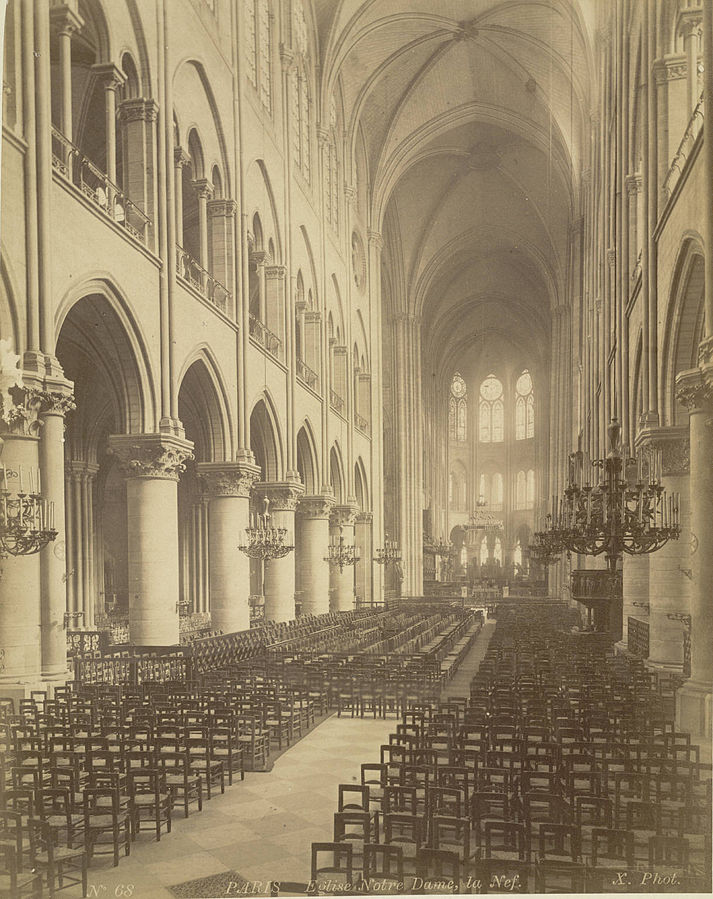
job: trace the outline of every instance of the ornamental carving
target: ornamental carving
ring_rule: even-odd
[[[265,267],[265,277],[270,280],[285,280],[286,274],[286,267],[283,265],[272,265]]]
[[[112,435],[109,439],[109,453],[116,457],[118,465],[127,478],[165,479],[177,481],[184,470],[186,461],[193,458],[193,444],[189,441],[162,434],[149,435]]]
[[[135,98],[122,101],[119,106],[119,113],[122,123],[127,124],[137,122],[152,122],[157,121],[158,107],[155,101],[151,99],[139,98]],[[174,159],[178,164],[178,160],[174,154]],[[181,152],[180,148],[176,148]]]
[[[260,477],[260,470],[259,466],[243,463],[199,463],[196,468],[202,483],[205,494],[210,497],[217,497],[224,496],[249,498],[253,485]]]
[[[41,415],[54,414],[64,416],[70,412],[76,410],[76,405],[73,394],[57,391],[43,391],[33,389],[31,392],[37,397],[40,403],[40,407],[39,411]]]
[[[207,208],[210,215],[216,217],[231,217],[235,215],[237,210],[237,202],[231,199],[213,199],[208,204]]]
[[[676,381],[676,395],[679,401],[691,412],[703,411],[709,408],[713,395],[713,386],[705,380],[700,369],[692,369],[678,374]]]
[[[688,474],[690,470],[690,441],[687,433],[668,433],[663,432],[653,433],[645,442],[645,446],[661,451],[662,476],[676,476]]]
[[[33,388],[28,388],[21,386],[11,386],[0,394],[0,433],[26,437],[38,437],[42,424],[39,418],[42,400],[41,398],[42,392]]]
[[[373,520],[373,512],[369,511],[362,511],[357,514],[356,519],[356,524],[370,524]]]
[[[303,518],[312,519],[328,519],[335,503],[334,497],[327,495],[309,495],[300,497],[297,509],[297,514]]]
[[[331,525],[335,527],[341,527],[354,525],[359,511],[357,508],[349,505],[336,505],[332,511],[330,518]]]
[[[304,485],[292,482],[278,482],[272,483],[260,482],[255,484],[255,488],[256,492],[269,500],[270,504],[270,511],[295,511],[299,500],[304,493]]]

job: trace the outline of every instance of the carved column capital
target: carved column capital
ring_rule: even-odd
[[[214,188],[212,183],[206,178],[192,180],[192,184],[196,192],[200,198],[208,200],[212,198]]]
[[[289,480],[284,482],[259,482],[255,484],[255,491],[270,501],[270,511],[295,511],[297,507],[298,502],[304,493],[304,485]]]
[[[676,378],[676,395],[680,402],[691,412],[705,412],[710,411],[713,400],[713,386],[705,377],[700,368],[696,368],[680,372]]]
[[[285,280],[286,276],[286,267],[283,265],[277,264],[279,265],[273,265],[265,266],[265,277],[269,280]]]
[[[626,176],[625,181],[627,192],[630,197],[635,197],[641,192],[642,186],[642,177],[641,173],[634,173]]]
[[[122,101],[119,105],[118,110],[121,121],[124,124],[138,121],[153,122],[157,121],[158,110],[158,106],[154,100],[150,98],[131,98]]]
[[[234,216],[237,211],[237,204],[235,200],[224,198],[210,200],[207,204],[207,210],[209,215],[213,217],[221,217],[228,218]]]
[[[142,434],[138,435],[109,435],[109,453],[115,456],[121,470],[127,478],[139,478],[173,480],[177,481],[184,470],[186,461],[193,458],[193,446],[192,442],[164,434]]]
[[[113,62],[95,64],[91,67],[91,71],[103,82],[105,89],[115,91],[125,83],[126,79],[125,73]]]
[[[333,507],[335,503],[335,497],[328,494],[319,494],[315,495],[306,495],[299,498],[297,509],[297,514],[303,518],[312,519],[329,519]]]
[[[196,464],[196,469],[201,481],[205,495],[209,497],[220,497],[224,496],[249,498],[254,483],[260,479],[260,468],[256,465],[233,462],[208,462]]]
[[[91,463],[83,460],[70,460],[66,466],[66,471],[75,482],[90,482],[94,480],[99,470],[99,465],[95,463]]]
[[[354,506],[346,504],[335,505],[330,516],[330,524],[335,527],[351,526],[355,523],[359,509]]]
[[[8,386],[0,392],[0,433],[20,437],[38,437],[42,424],[39,418],[43,402],[43,391],[25,386]]]
[[[66,3],[61,5],[53,6],[50,10],[50,24],[59,34],[63,34],[71,36],[81,30],[85,23],[83,18]]]
[[[356,516],[356,524],[370,524],[373,520],[373,512],[369,511],[359,511]]]
[[[178,146],[174,148],[174,167],[181,168],[190,165],[190,156],[186,153],[182,147]]]

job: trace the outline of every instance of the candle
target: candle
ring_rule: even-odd
[[[28,473],[29,479],[29,492],[31,495],[34,494],[34,476],[33,469],[31,466]]]
[[[39,467],[37,470],[37,485],[36,489],[38,494],[41,494],[41,471]]]
[[[19,492],[23,494],[23,478],[22,465],[19,465]]]

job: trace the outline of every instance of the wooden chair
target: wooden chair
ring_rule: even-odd
[[[113,855],[113,863],[115,867],[119,864],[120,851],[122,844],[126,856],[130,855],[131,841],[132,815],[129,809],[121,807],[119,788],[87,788],[84,792],[84,827],[85,847],[88,861],[91,861],[94,854],[107,854],[107,852],[98,852],[96,847],[110,845],[109,853]]]
[[[190,756],[187,751],[172,753],[165,752],[160,755],[159,764],[164,776],[166,784],[172,795],[173,802],[179,801],[183,803],[185,819],[189,816],[189,807],[192,802],[197,802],[198,812],[202,811],[202,776],[191,770]]]
[[[87,854],[84,848],[63,847],[56,844],[55,833],[48,822],[40,820],[32,820],[29,824],[29,833],[33,848],[34,867],[45,873],[50,897],[60,890],[76,885],[81,884],[83,897],[87,896],[87,881],[88,867]]]
[[[7,897],[7,899],[21,899],[21,897],[32,897],[32,899],[42,899],[42,878],[40,873],[31,871],[23,871],[18,863],[18,857],[15,850],[12,846],[0,844],[0,897]]]
[[[129,775],[129,789],[135,811],[136,834],[140,833],[142,820],[153,821],[157,840],[160,841],[162,826],[166,826],[167,833],[171,833],[172,822],[171,815],[173,800],[166,781],[164,771],[157,769],[133,769]]]
[[[461,881],[460,872],[460,861],[457,853],[443,849],[424,847],[419,850],[416,857],[415,878],[413,887],[411,892],[417,895],[459,893]]]
[[[353,846],[347,842],[313,842],[311,846],[311,881],[319,893],[328,893],[326,885],[338,878],[346,885],[351,885],[341,888],[349,891],[353,882]],[[320,858],[323,854],[329,857],[329,864],[320,863]],[[340,892],[337,887],[333,892]],[[320,888],[320,883],[325,885]]]

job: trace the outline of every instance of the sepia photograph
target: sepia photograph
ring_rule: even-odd
[[[1,0],[2,136],[0,143],[0,898],[139,899],[500,894],[712,894],[713,556],[713,116],[713,0]]]

